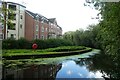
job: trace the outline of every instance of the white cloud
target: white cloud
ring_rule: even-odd
[[[67,75],[71,75],[72,73],[71,69],[70,71],[69,69],[67,72]]]
[[[90,72],[87,77],[90,78],[102,78],[101,75],[102,77],[102,73],[101,73],[98,71],[94,73],[92,72]]]
[[[102,72],[101,74],[98,70],[95,75],[96,75],[96,78],[102,78]]]
[[[88,78],[95,78],[95,74],[91,72],[90,72],[88,76]]]
[[[63,67],[67,67],[67,64],[65,63],[61,66]]]
[[[81,77],[83,77],[83,74],[79,73],[77,74]]]

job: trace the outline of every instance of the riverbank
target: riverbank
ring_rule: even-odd
[[[92,48],[90,48],[82,46],[63,46],[61,47],[51,48],[40,50],[24,50],[26,49],[16,50],[17,49],[13,50],[3,50],[3,55],[2,55],[4,59],[11,60],[19,59],[23,59],[38,58],[42,58],[57,57],[65,56],[74,55],[81,54],[87,52],[92,51]]]

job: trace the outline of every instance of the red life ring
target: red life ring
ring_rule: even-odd
[[[38,46],[35,42],[32,46],[33,49],[36,49]]]

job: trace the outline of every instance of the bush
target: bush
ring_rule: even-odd
[[[17,41],[17,45],[18,45],[17,49],[31,49],[32,43],[31,42],[26,40],[27,39],[22,38],[18,40]]]
[[[2,41],[2,48],[5,49],[14,49],[18,47],[17,42],[15,39],[11,38],[7,39]]]
[[[13,39],[9,39],[3,40],[2,47],[4,49],[32,49],[32,44],[35,43],[38,45],[38,49],[42,49],[51,48],[62,46],[71,46],[72,44],[72,43],[66,40],[62,39],[54,39],[40,40],[39,39],[31,41],[27,41],[26,39],[22,38],[18,40]]]

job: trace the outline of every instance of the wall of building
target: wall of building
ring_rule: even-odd
[[[49,24],[48,23],[44,23],[44,39],[48,39],[48,34]]]
[[[42,34],[41,30],[43,30],[41,28],[42,24],[40,20],[39,23],[39,30],[38,34],[39,36],[39,40],[41,37],[41,32]]]
[[[25,35],[25,8],[24,8],[20,6],[19,5],[19,9],[20,11],[18,16],[20,21],[19,24],[18,31],[19,29],[18,34],[19,32],[19,38],[23,37],[24,39]]]
[[[26,12],[25,15],[25,39],[29,40],[33,40],[34,38],[35,27],[34,27],[35,25],[35,21],[33,17],[31,16]]]
[[[10,9],[9,5],[16,6],[16,10],[12,10],[11,12],[13,12],[11,13],[16,15],[14,17],[16,18],[13,20],[11,20],[11,24],[12,23],[16,24],[12,26],[16,29],[9,29],[9,27],[10,26],[6,25],[6,38],[9,38],[13,36],[13,38],[18,39],[22,38],[23,36],[24,38],[24,34],[25,30],[24,32],[25,27],[24,23],[25,25],[25,7],[22,6],[14,3],[7,3],[7,9]],[[8,21],[8,16],[7,19]],[[22,19],[21,17],[22,15]],[[8,13],[7,12],[7,14],[8,14]]]

